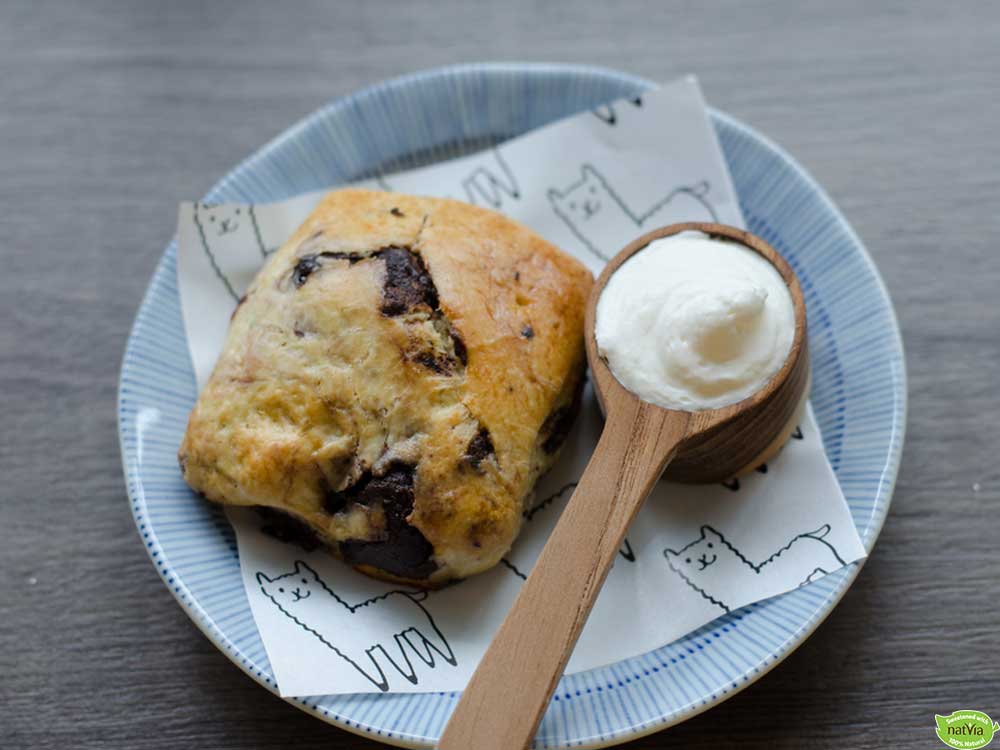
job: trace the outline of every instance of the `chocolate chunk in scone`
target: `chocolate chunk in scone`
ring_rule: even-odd
[[[385,265],[385,277],[381,310],[384,315],[397,316],[422,306],[432,310],[438,308],[438,296],[434,283],[423,262],[418,254],[409,249],[396,247],[390,247],[378,252]]]
[[[407,518],[413,509],[414,497],[413,479],[415,467],[403,464],[394,464],[380,477],[367,477],[363,486],[357,494],[355,501],[368,506],[381,505],[386,523],[384,538],[371,541],[351,539],[340,542],[340,555],[350,564],[367,566],[385,571],[395,576],[408,579],[424,579],[430,576],[437,567],[432,558],[434,549],[420,531],[409,524]]]
[[[310,552],[322,546],[322,542],[318,537],[316,533],[309,525],[282,511],[262,506],[255,509],[262,522],[260,529],[262,533],[284,542],[297,545],[305,551]]]
[[[301,288],[312,274],[321,268],[321,264],[316,255],[307,255],[298,259],[294,267],[292,274],[292,280],[296,288]]]
[[[494,212],[453,201],[356,190],[330,192],[294,235],[266,261],[233,319],[223,351],[191,415],[180,451],[186,482],[214,502],[264,507],[269,533],[292,544],[321,543],[366,574],[431,587],[485,570],[498,562],[519,532],[524,504],[540,474],[552,464],[571,423],[585,371],[582,338],[584,305],[592,280],[585,268],[522,226]]]
[[[474,469],[480,469],[483,461],[490,456],[495,456],[495,449],[488,429],[481,426],[476,434],[469,443],[466,450],[465,458]]]

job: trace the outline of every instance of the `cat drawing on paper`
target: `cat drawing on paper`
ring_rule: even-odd
[[[494,148],[487,152],[493,155],[495,164],[485,161],[479,164],[462,181],[462,188],[465,194],[464,200],[474,205],[484,205],[497,210],[503,209],[505,200],[520,200],[521,193],[517,177],[498,149]]]
[[[644,230],[684,221],[716,222],[718,216],[707,197],[711,186],[704,180],[693,185],[675,187],[664,195],[652,196],[645,210],[635,211],[629,206],[601,173],[590,163],[581,166],[581,179],[562,189],[549,189],[548,196],[553,210],[588,250],[606,261]]]
[[[262,591],[282,613],[351,665],[382,692],[391,688],[390,678],[397,674],[413,684],[420,683],[411,655],[432,670],[441,660],[455,667],[457,662],[450,645],[420,601],[426,598],[426,592],[412,593],[396,590],[352,605],[342,599],[304,561],[296,561],[291,572],[271,577],[259,571],[256,577]],[[349,630],[351,637],[346,640],[341,633]]]
[[[546,535],[537,540],[535,544],[530,544],[525,533],[518,544],[516,541],[506,556],[501,559],[501,564],[522,580],[526,580],[545,541]],[[523,512],[524,522],[530,522],[541,514],[548,516],[544,511],[552,506],[557,501],[567,501],[576,487],[578,482],[570,482],[545,497]],[[620,557],[630,563],[636,563],[636,556],[629,540],[625,538],[622,543],[619,552]],[[548,522],[554,521],[549,517]]]
[[[727,613],[732,609],[730,603],[745,599],[748,592],[786,588],[782,583],[792,581],[792,586],[804,585],[841,567],[846,564],[837,551],[825,538],[832,528],[827,523],[815,530],[798,535],[758,564],[749,560],[720,533],[710,526],[701,526],[699,537],[679,550],[665,549],[664,554],[671,569],[704,598]]]
[[[264,245],[253,206],[195,203],[193,216],[203,250],[213,270],[230,295],[237,301],[256,270],[256,261],[266,257],[273,249],[268,249]]]

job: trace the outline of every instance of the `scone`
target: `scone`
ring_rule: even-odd
[[[519,532],[523,510],[538,477],[552,464],[576,412],[585,369],[582,335],[585,302],[593,280],[585,267],[521,225],[497,213],[455,201],[358,190],[328,193],[301,227],[264,265],[234,314],[224,349],[190,417],[178,456],[186,482],[213,502],[270,508],[292,517],[292,526],[316,537],[344,560],[372,576],[432,587],[486,570],[498,562]]]

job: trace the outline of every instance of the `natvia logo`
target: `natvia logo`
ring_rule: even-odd
[[[996,732],[1000,732],[1000,723],[995,722],[985,713],[973,710],[958,710],[947,716],[935,715],[937,737],[948,747],[964,750],[974,750],[985,747],[991,743]]]

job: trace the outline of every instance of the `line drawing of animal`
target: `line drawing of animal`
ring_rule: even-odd
[[[389,667],[412,684],[419,684],[419,678],[411,658],[411,653],[430,669],[435,669],[439,659],[453,666],[457,666],[457,660],[449,643],[421,602],[427,597],[427,592],[391,591],[355,604],[349,604],[334,592],[307,563],[296,559],[293,571],[271,577],[258,570],[256,577],[263,593],[285,615],[351,665],[383,693],[391,688]],[[335,604],[341,606],[349,617],[350,633],[364,634],[367,645],[350,647],[337,637],[335,628],[348,625],[338,615]],[[399,621],[410,623],[400,630]]]
[[[592,110],[592,114],[607,124],[613,126],[617,124],[617,112],[615,103],[608,103],[610,104],[601,105]],[[642,107],[643,101],[641,96],[636,96],[626,100],[636,108]]]
[[[736,492],[740,490],[741,486],[740,477],[734,477],[721,483],[721,485],[731,491]],[[769,470],[767,463],[763,463],[754,469],[755,472],[762,474],[767,474]]]
[[[676,187],[644,211],[637,212],[630,208],[593,164],[586,163],[581,166],[581,178],[563,189],[549,188],[548,197],[553,210],[579,240],[593,253],[606,261],[636,234],[636,230],[648,225],[665,225],[682,221],[718,221],[716,211],[707,197],[711,186],[706,179],[693,185]]]
[[[202,246],[212,268],[231,296],[238,302],[240,298],[232,279],[234,268],[246,267],[245,247],[254,247],[264,259],[274,250],[265,248],[253,205],[241,206],[218,204],[195,203],[193,216]]]
[[[518,201],[522,195],[516,176],[497,148],[491,148],[491,152],[494,156],[499,168],[499,174],[483,165],[477,166],[470,175],[464,178],[461,183],[467,202],[479,206],[483,202],[495,209],[502,208],[504,201],[503,195]]]
[[[526,522],[531,521],[537,513],[548,507],[557,499],[576,488],[578,482],[571,482],[564,485],[554,492],[524,511],[523,517]],[[513,573],[523,580],[527,580],[527,574],[521,568],[527,566],[522,562],[520,567],[511,559],[510,551],[500,562]],[[633,563],[637,560],[629,540],[625,538],[618,553],[625,561]]]
[[[704,598],[725,612],[730,612],[732,599],[760,586],[760,576],[772,577],[778,580],[797,580],[797,586],[805,585],[847,564],[826,538],[831,530],[830,524],[825,524],[814,530],[796,535],[786,544],[758,564],[750,561],[716,529],[707,525],[700,526],[700,537],[678,550],[664,549],[664,555],[671,569]]]
[[[635,562],[636,558],[630,542],[628,538],[624,538],[619,553],[623,558],[629,562]]]
[[[549,495],[537,502],[530,508],[523,513],[524,520],[530,521],[539,512],[552,504],[555,500],[560,498],[568,492],[575,490],[578,482],[569,482],[561,487],[553,493]]]
[[[734,477],[721,483],[725,487],[731,491],[736,492],[740,490],[741,484],[739,477]],[[796,426],[795,430],[790,434],[790,439],[797,440],[803,440],[804,436],[800,426]],[[764,463],[754,469],[758,473],[764,474],[768,473],[768,464]]]

